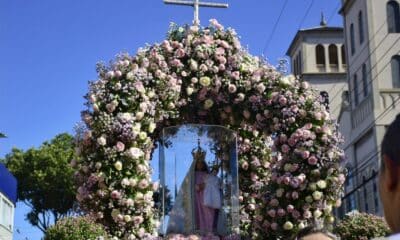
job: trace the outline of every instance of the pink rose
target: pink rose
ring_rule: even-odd
[[[318,159],[313,155],[308,158],[308,163],[311,165],[316,165],[318,163]]]
[[[272,209],[268,211],[267,214],[272,218],[274,218],[276,215],[276,210]]]
[[[309,158],[310,154],[310,152],[308,151],[303,151],[302,154],[302,158],[305,159]]]
[[[125,147],[124,143],[123,143],[119,141],[118,141],[116,145],[116,148],[118,152],[120,152],[124,151]]]

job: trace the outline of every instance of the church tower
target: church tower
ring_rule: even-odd
[[[347,90],[346,71],[346,62],[344,42],[343,28],[339,27],[328,27],[326,21],[322,13],[320,25],[312,28],[302,29],[297,32],[289,47],[286,54],[290,57],[292,74],[300,77],[311,84],[315,88],[320,91],[322,97],[329,107],[329,110],[333,118],[337,119],[341,110],[342,98],[343,93]]]

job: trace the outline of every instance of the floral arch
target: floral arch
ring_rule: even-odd
[[[112,236],[119,239],[146,239],[156,234],[157,223],[152,195],[157,188],[157,183],[151,183],[151,170],[149,162],[161,129],[168,126],[190,123],[202,123],[222,125],[236,131],[238,135],[241,215],[241,235],[254,239],[289,237],[308,224],[317,220],[328,223],[334,222],[332,208],[340,204],[339,196],[345,179],[339,162],[343,159],[343,151],[339,148],[340,138],[337,129],[319,98],[319,94],[310,88],[308,83],[295,78],[283,76],[271,66],[257,57],[250,55],[240,44],[238,37],[233,29],[226,29],[215,20],[211,20],[209,27],[183,26],[172,25],[166,40],[139,50],[135,56],[121,55],[108,66],[98,65],[98,80],[90,83],[90,89],[87,95],[87,110],[81,114],[86,126],[85,132],[78,136],[79,148],[78,170],[76,175],[80,185],[77,196],[82,208],[106,226]]]

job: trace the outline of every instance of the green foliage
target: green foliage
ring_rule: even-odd
[[[390,229],[382,217],[379,217],[371,214],[355,212],[350,212],[352,213],[347,214],[344,219],[340,222],[334,230],[335,233],[339,235],[341,239],[352,240],[366,240],[378,237],[383,237],[390,233]]]
[[[45,232],[52,220],[56,221],[62,217],[70,214],[75,201],[75,194],[76,190],[74,184],[73,175],[74,171],[69,164],[74,156],[74,140],[71,135],[64,133],[58,135],[49,142],[45,142],[38,148],[32,148],[26,151],[14,148],[4,159],[7,167],[18,180],[18,200],[27,204],[32,210],[25,216],[30,223]]]
[[[88,217],[68,217],[60,220],[54,225],[49,228],[45,233],[44,240],[89,240],[106,239],[106,232],[101,224],[96,223]]]

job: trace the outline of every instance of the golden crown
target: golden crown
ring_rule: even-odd
[[[206,151],[201,148],[200,143],[200,139],[198,139],[198,145],[196,149],[195,147],[192,151],[192,155],[193,157],[196,161],[199,160],[203,160],[203,161],[205,160],[206,152]]]

